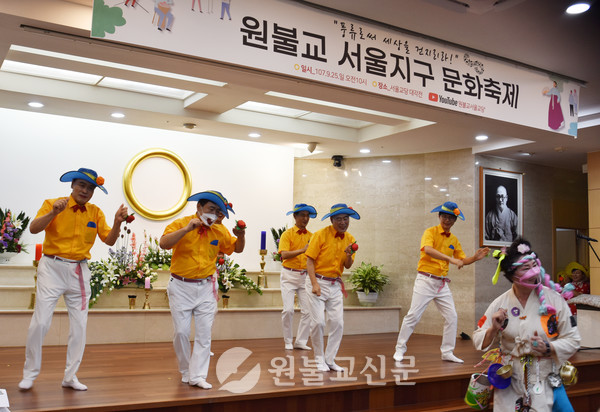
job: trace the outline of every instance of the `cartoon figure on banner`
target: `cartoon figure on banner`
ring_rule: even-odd
[[[196,2],[197,1],[200,13],[203,13],[202,8],[201,0],[192,0],[192,5],[191,10],[194,11],[194,5]]]
[[[155,7],[154,8],[155,13],[153,17],[152,23],[153,25],[157,16],[158,18],[157,27],[160,32],[164,29],[170,32],[171,31],[174,19],[174,16],[171,10],[174,4],[174,0],[154,0]]]
[[[222,2],[221,15],[220,19],[223,20],[224,15],[226,12],[229,19],[230,20],[231,20],[231,16],[230,11],[231,0],[223,0]]]
[[[549,96],[550,100],[548,114],[548,125],[551,129],[556,130],[561,129],[564,125],[564,118],[561,107],[561,98],[560,93],[557,82],[553,80],[553,87],[550,89],[545,88],[542,92],[544,96]]]

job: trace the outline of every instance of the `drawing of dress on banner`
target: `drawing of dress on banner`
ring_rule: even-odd
[[[556,130],[564,126],[564,118],[560,104],[561,100],[560,92],[557,87],[557,82],[554,80],[552,89],[544,89],[543,94],[550,97],[549,107],[548,112],[548,125],[551,129]]]

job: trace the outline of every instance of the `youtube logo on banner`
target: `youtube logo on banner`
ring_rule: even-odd
[[[438,99],[438,94],[430,92],[429,95],[429,100],[435,102],[436,102],[440,99]]]

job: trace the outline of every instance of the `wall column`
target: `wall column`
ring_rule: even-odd
[[[589,235],[591,238],[600,239],[600,152],[588,153],[587,163],[588,167],[588,183]],[[600,262],[596,257],[591,249],[589,250],[590,270],[591,294],[600,295]],[[600,256],[600,242],[597,243],[593,242],[594,249]]]

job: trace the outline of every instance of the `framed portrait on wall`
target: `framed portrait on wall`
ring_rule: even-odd
[[[480,167],[480,174],[480,241],[480,245],[495,247],[509,246],[516,237],[523,234],[523,173],[491,169]]]

